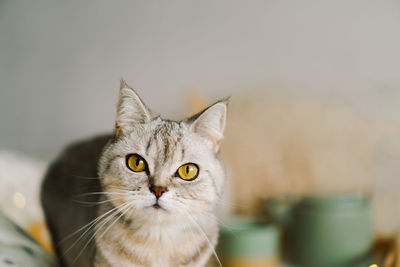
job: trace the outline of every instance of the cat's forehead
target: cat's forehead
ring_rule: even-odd
[[[160,150],[171,150],[177,147],[185,139],[184,137],[188,134],[185,126],[178,122],[158,119],[147,124],[141,125],[135,128],[129,136],[125,139],[127,145],[146,152],[146,154],[151,153],[160,152]]]
[[[136,131],[135,137],[140,139],[145,142],[158,141],[163,141],[163,140],[171,142],[177,142],[181,139],[184,134],[184,130],[178,122],[165,120],[158,120],[147,124],[142,127],[140,131]]]
[[[199,138],[195,135],[183,124],[175,121],[163,120],[148,130],[146,135],[143,139],[142,145],[145,149],[145,153],[150,156],[157,158],[159,160],[163,159],[163,161],[184,159],[185,153],[187,157],[195,152],[203,150],[200,147]]]
[[[162,150],[168,155],[168,151],[171,151],[177,148],[181,141],[184,134],[184,130],[179,123],[171,121],[163,121],[159,123],[154,127],[147,133],[147,141],[146,148],[147,152],[152,148],[159,152]]]
[[[154,138],[158,138],[167,137],[178,139],[182,137],[183,131],[184,130],[180,123],[173,121],[166,120],[163,120],[159,121],[153,125],[151,125],[151,129],[150,132]]]
[[[113,150],[119,155],[124,154],[136,153],[143,156],[147,156],[155,160],[165,162],[169,160],[183,160],[185,157],[196,158],[202,155],[208,154],[204,144],[204,140],[189,130],[189,127],[183,123],[173,121],[157,119],[147,124],[137,125],[130,134],[117,143]]]
[[[169,121],[164,121],[160,123],[150,131],[148,132],[146,140],[144,144],[145,154],[160,163],[165,164],[169,160],[176,158],[180,151],[182,146],[181,142],[183,135],[182,129],[178,123]]]

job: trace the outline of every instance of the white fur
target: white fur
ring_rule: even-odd
[[[101,214],[113,207],[119,207],[120,214],[130,223],[122,222],[114,218],[104,225],[98,225],[97,244],[99,248],[95,266],[182,266],[186,258],[201,249],[201,255],[185,266],[204,266],[214,249],[218,235],[218,225],[214,215],[215,207],[222,193],[225,177],[224,168],[218,157],[216,145],[222,140],[226,117],[226,102],[219,102],[210,107],[198,116],[181,122],[166,121],[154,115],[143,103],[133,90],[122,83],[117,118],[117,140],[108,145],[104,151],[99,164],[99,175],[105,192],[111,194],[107,197],[112,200],[112,206],[104,205],[100,210]],[[186,181],[175,176],[177,169],[185,163],[196,163],[199,168],[199,175],[194,181]],[[126,156],[135,153],[143,157],[148,165],[148,172],[134,172],[126,167]],[[163,209],[155,209],[156,196],[149,190],[151,184],[165,187],[169,190],[161,196],[158,203]],[[128,255],[136,259],[134,264],[128,257],[122,257],[121,251],[128,251]]]

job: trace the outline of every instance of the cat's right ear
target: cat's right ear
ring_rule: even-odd
[[[221,140],[222,140],[226,122],[227,105],[228,105],[229,98],[217,102],[199,113],[193,116],[185,121],[190,125],[190,129],[194,132],[206,138],[212,142],[214,152],[217,153],[219,149]]]
[[[153,113],[146,106],[135,91],[123,80],[121,80],[119,96],[117,107],[117,115],[115,127],[115,135],[120,138],[130,132],[135,124],[142,124],[150,122],[154,117]]]

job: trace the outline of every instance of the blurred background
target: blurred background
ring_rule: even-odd
[[[242,215],[256,215],[260,199],[286,195],[327,195],[352,192],[372,196],[374,234],[387,237],[398,234],[400,219],[400,74],[400,2],[387,0],[375,1],[278,1],[274,0],[252,1],[211,0],[195,1],[13,1],[1,0],[0,5],[0,137],[1,181],[7,189],[1,209],[8,210],[20,200],[20,185],[30,175],[38,178],[29,180],[36,192],[23,192],[24,207],[30,198],[35,201],[39,181],[48,161],[54,158],[66,144],[77,139],[112,131],[114,122],[119,81],[122,77],[137,90],[149,107],[166,118],[182,118],[223,97],[231,96],[225,142],[222,153],[231,175],[229,186],[230,209]],[[29,168],[28,174],[21,174],[20,162]],[[18,220],[20,210],[8,212]]]

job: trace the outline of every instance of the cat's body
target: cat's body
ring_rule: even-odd
[[[52,235],[53,244],[62,267],[63,266],[92,266],[93,256],[93,248],[94,242],[90,242],[79,258],[75,259],[82,250],[86,243],[94,233],[91,228],[81,240],[77,241],[84,231],[81,231],[69,239],[68,236],[97,217],[97,206],[89,205],[85,205],[78,201],[94,202],[98,202],[102,195],[96,194],[86,195],[87,193],[99,191],[101,187],[97,172],[97,164],[104,146],[111,140],[112,135],[106,135],[72,145],[63,151],[62,155],[51,165],[42,185],[42,203],[46,216],[47,224]]]
[[[128,266],[204,266],[212,253],[218,237],[218,225],[213,213],[217,203],[221,196],[225,176],[223,167],[218,157],[219,144],[225,124],[226,102],[219,102],[189,119],[179,122],[164,120],[152,114],[133,91],[122,84],[119,102],[115,134],[81,142],[66,149],[59,159],[52,164],[43,183],[42,192],[42,201],[50,231],[62,266],[94,266],[98,267],[113,266],[123,267]]]

